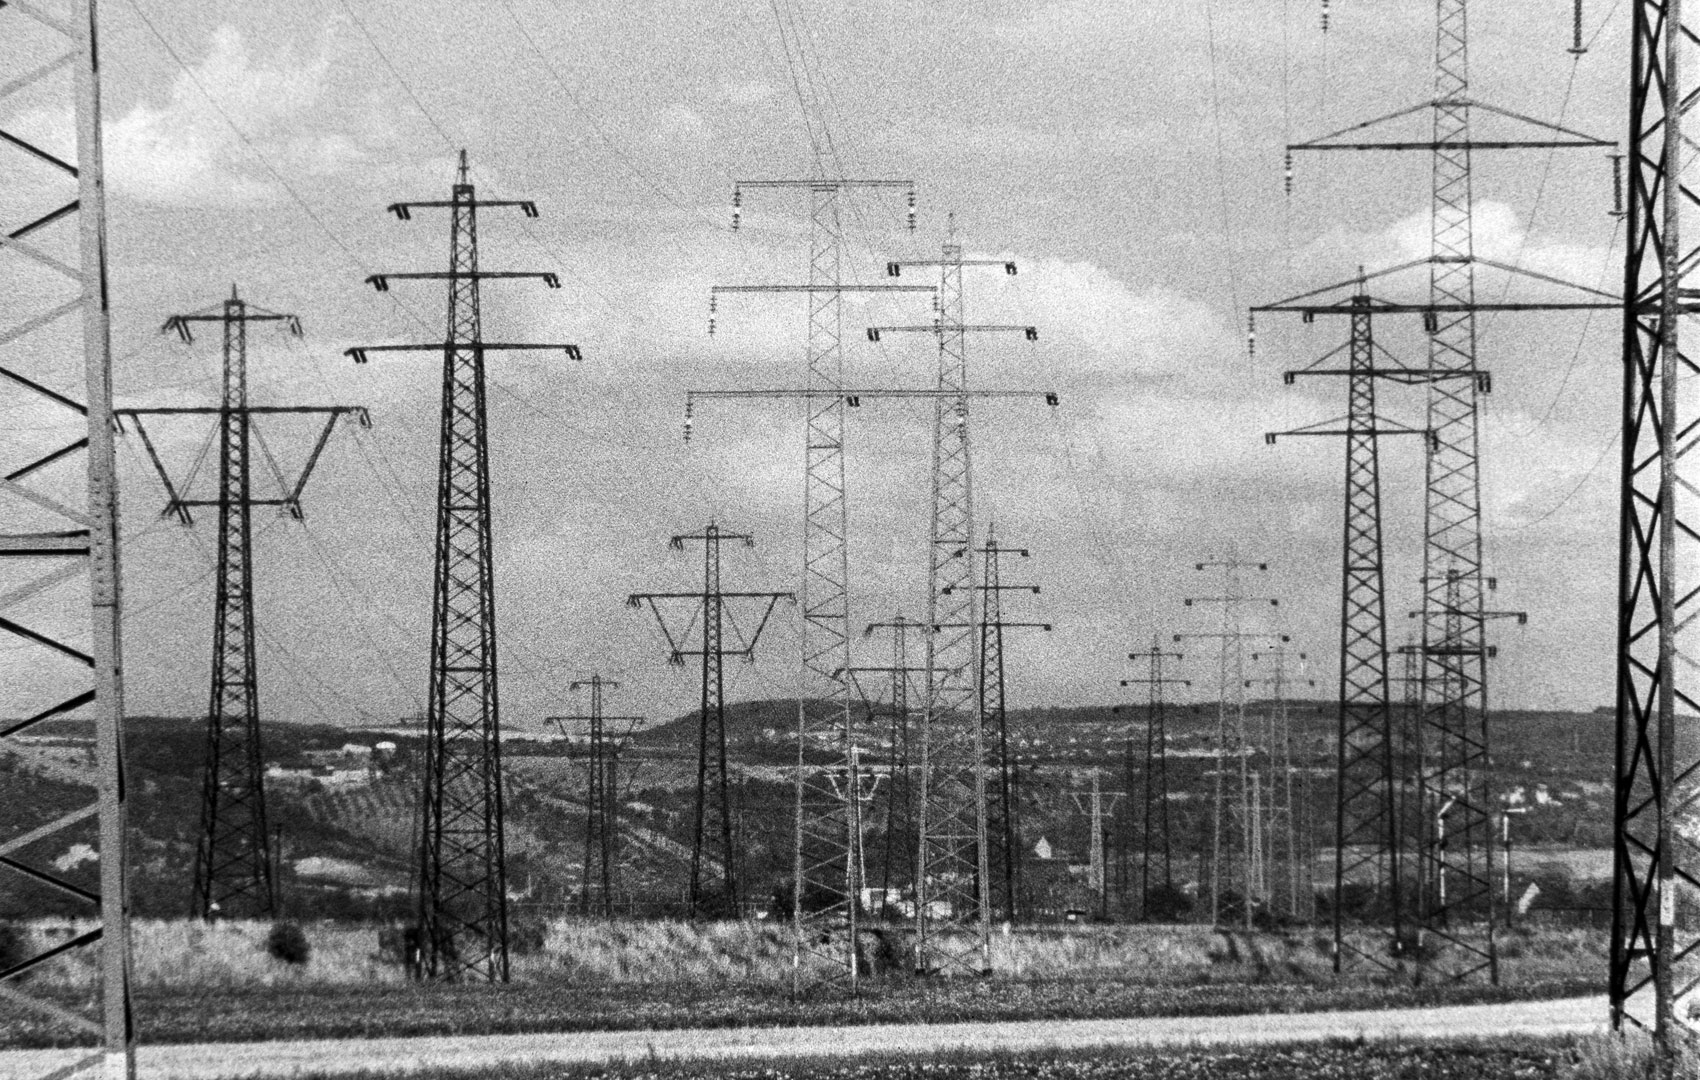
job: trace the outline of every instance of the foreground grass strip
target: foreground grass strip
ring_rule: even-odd
[[[825,1053],[816,1058],[726,1061],[645,1059],[610,1065],[497,1065],[474,1070],[426,1069],[405,1074],[409,1080],[682,1080],[699,1077],[745,1080],[1072,1080],[1446,1080],[1619,1080],[1618,1076],[1584,1071],[1592,1040],[1506,1038],[1493,1040],[1376,1042],[1340,1041],[1254,1048],[1182,1049],[1112,1047],[1024,1053],[957,1051],[919,1055],[889,1054],[844,1058]],[[299,1080],[394,1080],[395,1072],[303,1073]]]
[[[754,988],[571,987],[558,984],[456,986],[397,984],[366,988],[329,987],[225,989],[212,992],[152,991],[136,995],[140,1041],[151,1044],[420,1036],[845,1025],[1240,1015],[1491,1003],[1587,995],[1598,989],[1592,980],[1569,980],[1499,988],[1451,985],[1426,987],[1324,986],[1266,983],[1163,986],[1117,981],[963,981],[952,983],[906,983],[877,987],[859,998],[793,1002],[782,991]],[[0,1018],[0,1047],[22,1049],[68,1045],[65,1034],[27,1015]]]

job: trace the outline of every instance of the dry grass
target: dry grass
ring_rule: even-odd
[[[1105,979],[1159,986],[1241,983],[1332,984],[1329,935],[1321,931],[1252,933],[1219,931],[1197,925],[1130,925],[1032,928],[993,935],[993,973],[1008,981]],[[514,980],[577,985],[789,987],[792,975],[790,926],[763,922],[686,923],[559,919],[550,921],[541,951],[513,956]],[[405,981],[402,969],[379,957],[375,927],[317,923],[306,925],[312,955],[305,965],[290,965],[269,957],[264,944],[269,924],[257,921],[198,922],[143,920],[133,927],[135,978],[138,989],[393,985]],[[1502,979],[1508,986],[1571,979],[1605,970],[1604,935],[1582,930],[1546,930],[1507,936],[1502,949]],[[49,963],[33,977],[43,985],[81,988],[92,985],[94,957],[79,952]],[[910,944],[905,931],[886,929],[882,957],[890,974],[906,974]],[[36,925],[30,930],[44,945],[78,929],[61,923]],[[869,954],[882,951],[870,937],[864,943]],[[1380,982],[1370,971],[1354,977]]]
[[[1558,1073],[1559,1080],[1652,1080],[1660,1075],[1653,1042],[1649,1034],[1637,1031],[1630,1031],[1619,1034],[1608,1034],[1578,1039],[1570,1050],[1569,1059]],[[1669,1075],[1680,1078],[1700,1076],[1700,1054],[1691,1047],[1680,1051]]]

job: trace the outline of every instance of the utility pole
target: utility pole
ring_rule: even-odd
[[[1692,919],[1677,920],[1678,890],[1700,873],[1693,848],[1676,830],[1692,806],[1687,783],[1700,761],[1680,711],[1695,713],[1693,562],[1695,551],[1691,439],[1693,406],[1684,407],[1682,382],[1691,368],[1692,344],[1684,354],[1680,318],[1694,313],[1693,284],[1696,245],[1693,215],[1692,102],[1697,82],[1689,46],[1695,31],[1679,0],[1644,0],[1632,6],[1625,277],[1622,298],[1623,337],[1622,448],[1614,836],[1614,905],[1609,992],[1613,1028],[1646,1023],[1629,1011],[1634,998],[1643,1018],[1651,1005],[1651,1028],[1667,1076],[1694,1022],[1678,1012],[1678,999],[1692,988],[1700,929]]]
[[[1153,634],[1150,649],[1128,654],[1128,659],[1145,664],[1145,675],[1119,680],[1122,687],[1147,686],[1146,731],[1140,787],[1142,792],[1140,879],[1140,919],[1150,922],[1151,876],[1154,856],[1160,858],[1164,904],[1173,904],[1174,890],[1171,863],[1171,832],[1167,759],[1166,717],[1164,687],[1170,685],[1191,686],[1190,680],[1164,676],[1165,660],[1182,661],[1182,653],[1163,651],[1157,634]]]
[[[1563,310],[1616,299],[1592,290],[1595,302],[1580,304],[1482,304],[1475,296],[1475,270],[1480,261],[1517,274],[1518,269],[1478,258],[1473,245],[1472,155],[1483,150],[1610,148],[1611,143],[1503,110],[1469,97],[1467,0],[1437,0],[1433,96],[1429,101],[1287,148],[1289,166],[1296,151],[1417,151],[1429,155],[1431,176],[1431,248],[1429,257],[1385,273],[1423,265],[1429,270],[1427,303],[1378,308],[1421,312],[1428,337],[1427,430],[1432,433],[1425,478],[1423,723],[1430,733],[1432,771],[1418,784],[1426,803],[1455,798],[1452,854],[1430,844],[1422,850],[1441,859],[1434,871],[1457,878],[1448,909],[1424,911],[1422,925],[1455,947],[1438,961],[1449,977],[1460,980],[1484,973],[1498,984],[1491,822],[1493,801],[1488,790],[1487,647],[1481,612],[1485,590],[1481,525],[1476,315],[1489,310]],[[1476,109],[1536,130],[1533,138],[1483,140],[1471,138],[1471,115]],[[1426,111],[1430,119],[1428,139],[1365,139],[1367,129]],[[1462,932],[1464,922],[1485,924],[1485,938]]]
[[[1304,652],[1292,653],[1282,645],[1251,653],[1251,661],[1273,661],[1272,675],[1247,680],[1247,687],[1268,686],[1274,694],[1272,706],[1265,709],[1266,722],[1263,739],[1268,776],[1265,810],[1262,815],[1265,844],[1269,853],[1268,862],[1272,872],[1285,863],[1286,913],[1295,922],[1310,921],[1314,896],[1314,869],[1299,848],[1299,824],[1294,812],[1294,769],[1291,750],[1291,726],[1287,690],[1294,680],[1287,673],[1288,657],[1295,657],[1301,664],[1308,658]],[[1282,892],[1278,885],[1271,885],[1271,908]],[[1304,678],[1305,685],[1314,687],[1314,680]]]
[[[986,742],[994,748],[997,787],[989,831],[991,900],[1009,923],[1021,918],[1025,890],[1023,880],[1024,851],[1020,830],[1020,781],[1010,753],[1007,708],[1007,672],[1003,637],[1007,630],[1034,629],[1050,633],[1051,623],[1010,621],[1003,618],[1003,595],[1007,592],[1040,593],[1040,586],[1002,581],[1002,560],[1006,557],[1030,558],[1029,549],[1004,546],[996,539],[995,526],[988,525],[986,545],[978,550],[984,562],[984,581],[979,587],[984,596],[979,649],[980,713]]]
[[[1212,924],[1221,926],[1223,886],[1232,883],[1232,872],[1225,883],[1222,871],[1223,852],[1238,848],[1238,877],[1242,886],[1241,903],[1245,929],[1252,929],[1259,874],[1263,860],[1261,839],[1253,824],[1251,748],[1246,722],[1245,677],[1245,643],[1248,638],[1268,638],[1281,644],[1289,640],[1285,634],[1249,634],[1244,630],[1242,608],[1248,604],[1279,606],[1278,598],[1246,596],[1240,572],[1246,568],[1266,573],[1269,563],[1241,561],[1232,550],[1226,559],[1195,563],[1197,571],[1219,569],[1223,575],[1223,595],[1184,598],[1184,606],[1209,603],[1221,604],[1221,628],[1218,632],[1175,634],[1173,640],[1212,639],[1219,641],[1220,657],[1216,766],[1214,771],[1210,883]],[[1229,747],[1237,761],[1235,773],[1228,784]],[[1234,695],[1230,714],[1229,694]]]
[[[626,602],[632,607],[649,606],[669,646],[669,663],[682,666],[687,655],[701,659],[697,782],[688,904],[692,918],[717,915],[737,919],[741,913],[737,852],[727,750],[724,660],[730,656],[753,662],[755,647],[779,599],[795,600],[791,592],[725,592],[721,586],[721,544],[727,540],[753,549],[753,535],[725,532],[711,520],[701,533],[674,535],[669,546],[682,552],[688,542],[703,544],[703,586],[699,593],[632,593]],[[718,860],[722,870],[719,904],[711,903],[703,882],[703,866],[710,828],[708,819],[711,805],[718,820]],[[690,601],[689,618],[682,628],[670,628],[661,605]],[[728,608],[729,601],[735,606],[747,606],[760,613],[751,632],[744,634]],[[696,647],[688,647],[693,626],[700,637]],[[729,648],[725,635],[729,625],[735,640]]]
[[[1284,377],[1289,386],[1300,377],[1345,377],[1349,409],[1345,417],[1265,436],[1271,445],[1282,435],[1343,436],[1346,441],[1342,559],[1340,675],[1336,784],[1334,903],[1332,909],[1334,970],[1338,975],[1349,958],[1391,971],[1402,969],[1403,904],[1394,725],[1389,685],[1379,444],[1383,436],[1422,435],[1432,444],[1432,433],[1387,420],[1377,412],[1376,382],[1383,379],[1406,385],[1428,382],[1430,370],[1377,364],[1377,354],[1386,352],[1373,339],[1371,298],[1360,267],[1358,286],[1350,300],[1352,310],[1346,367],[1329,366],[1340,350]],[[1362,950],[1351,943],[1343,904],[1348,883],[1368,886],[1371,910],[1385,906],[1384,930],[1375,946]],[[1459,372],[1487,386],[1487,372]]]
[[[922,972],[955,970],[978,975],[990,974],[990,883],[994,880],[988,845],[985,693],[975,635],[983,633],[975,587],[973,491],[970,441],[967,342],[970,333],[1021,333],[1028,342],[1038,339],[1036,326],[967,324],[963,271],[965,267],[1001,267],[1008,276],[1018,273],[1013,261],[966,259],[955,236],[953,214],[940,259],[890,261],[887,274],[899,276],[904,268],[935,267],[940,271],[937,321],[931,326],[874,327],[867,330],[871,341],[891,332],[933,333],[938,342],[933,423],[928,578],[927,682],[923,716],[917,900],[917,969]],[[1006,757],[1000,767],[1006,912],[1014,911],[1007,833],[1011,828]]]
[[[607,716],[604,711],[604,692],[621,684],[594,673],[587,679],[575,680],[569,684],[569,691],[589,690],[589,713],[545,718],[569,737],[567,723],[586,723],[588,744],[584,753],[587,766],[586,827],[579,910],[581,915],[597,914],[603,918],[612,918],[619,873],[618,784],[618,758],[632,729],[645,719],[640,716]],[[608,733],[608,723],[627,723],[626,733],[610,740]],[[592,904],[593,887],[600,890],[600,902]]]
[[[348,406],[250,406],[248,395],[248,323],[279,322],[294,338],[302,335],[298,317],[253,306],[240,298],[234,285],[229,299],[198,311],[169,317],[162,328],[191,343],[194,323],[217,323],[222,328],[223,386],[220,406],[118,409],[115,416],[132,420],[169,497],[162,514],[191,526],[194,507],[215,507],[219,513],[210,697],[201,820],[192,888],[191,917],[208,920],[218,917],[268,918],[277,912],[271,833],[266,814],[254,619],[252,508],[269,506],[302,520],[301,495],[338,419],[348,416],[369,427],[366,409]],[[144,426],[143,417],[216,416],[220,458],[217,498],[197,499],[190,490],[194,473],[174,481]],[[299,475],[286,479],[267,447],[255,419],[259,415],[323,416],[326,420]],[[257,441],[278,482],[275,497],[254,497],[249,454]]]
[[[6,131],[8,188],[36,188],[44,203],[6,226],[3,250],[13,288],[0,320],[4,341],[14,344],[0,377],[49,405],[27,432],[11,432],[4,438],[6,518],[0,553],[16,571],[0,600],[0,630],[10,651],[26,658],[8,665],[7,688],[15,717],[0,732],[0,746],[66,787],[65,797],[44,805],[8,790],[3,861],[14,888],[26,881],[81,902],[80,917],[96,923],[69,940],[36,944],[29,934],[0,982],[4,996],[95,1042],[97,1048],[51,1076],[131,1080],[135,1072],[135,1033],[131,1002],[119,553],[106,248],[106,218],[95,0],[75,0],[64,15],[14,3],[2,10],[17,72],[0,89],[0,101],[47,88],[75,119],[74,163]],[[35,965],[61,953],[96,955],[97,989],[70,1002],[22,982]],[[44,722],[74,716],[93,723],[92,767],[45,756],[23,738]],[[75,583],[60,610],[75,614],[67,621],[29,603],[42,593],[87,579],[87,599]],[[95,868],[61,870],[54,860],[77,842],[99,851]],[[48,466],[74,461],[81,453],[84,466],[60,477]],[[79,674],[67,679],[59,659],[70,659]],[[78,624],[89,618],[87,639]]]
[[[1100,919],[1107,917],[1107,880],[1105,860],[1105,820],[1114,817],[1116,805],[1127,792],[1103,790],[1101,786],[1101,769],[1095,766],[1090,771],[1089,786],[1086,790],[1069,792],[1078,813],[1089,816],[1091,833],[1089,844],[1089,888],[1098,895],[1100,907],[1099,914]]]
[[[555,273],[480,270],[476,221],[480,209],[513,207],[534,218],[538,208],[531,201],[478,199],[463,150],[449,200],[393,203],[388,209],[404,222],[419,208],[449,210],[451,264],[446,272],[374,273],[366,281],[382,292],[395,280],[448,281],[447,341],[423,344],[360,346],[346,351],[359,364],[376,352],[405,351],[441,353],[443,364],[430,682],[426,723],[418,884],[421,973],[426,979],[452,981],[468,976],[507,982],[509,965],[489,458],[484,366],[486,355],[495,350],[562,350],[570,360],[580,358],[577,345],[487,342],[482,335],[480,287],[484,280],[536,278],[552,289],[560,286]]]
[[[889,677],[891,693],[888,765],[890,772],[880,883],[883,915],[892,909],[893,868],[907,861],[918,838],[911,835],[914,823],[911,778],[911,695],[915,688],[914,678],[924,672],[924,668],[909,663],[910,635],[924,633],[925,625],[901,613],[886,621],[870,623],[864,628],[864,637],[872,637],[876,631],[884,631],[891,638],[891,664],[889,668],[852,668],[852,675],[885,675]],[[872,718],[874,711],[872,696],[864,694]],[[909,885],[913,887],[913,867],[910,863],[908,875]]]

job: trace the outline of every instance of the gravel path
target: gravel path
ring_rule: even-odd
[[[636,1058],[758,1058],[960,1049],[1011,1050],[1120,1046],[1254,1044],[1364,1037],[1374,1039],[1584,1034],[1606,1030],[1607,1000],[1602,996],[1486,1005],[1221,1017],[1190,1017],[1107,1020],[601,1032],[560,1035],[542,1034],[143,1046],[138,1054],[141,1080],[221,1080],[240,1077],[290,1077],[304,1072],[411,1071],[424,1066],[474,1068],[510,1061],[602,1062]],[[0,1080],[33,1080],[75,1060],[87,1051],[0,1051]]]

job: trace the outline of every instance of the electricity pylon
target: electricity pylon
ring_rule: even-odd
[[[8,4],[3,13],[17,71],[0,89],[0,102],[26,91],[61,89],[74,121],[74,162],[7,130],[9,188],[38,194],[5,229],[3,251],[14,287],[0,320],[1,374],[39,407],[28,426],[9,426],[5,440],[6,527],[0,535],[0,555],[20,572],[0,595],[0,628],[13,655],[6,677],[10,719],[0,731],[0,744],[37,774],[65,784],[64,796],[42,804],[14,790],[6,792],[7,822],[0,834],[0,865],[13,873],[8,888],[26,912],[49,914],[71,897],[85,923],[66,941],[23,935],[22,954],[0,971],[0,992],[16,1006],[46,1016],[97,1045],[69,1064],[41,1068],[54,1079],[96,1075],[112,1080],[135,1077],[135,1033],[131,1004],[119,550],[106,253],[106,218],[95,0],[75,0],[63,16],[26,4]],[[53,956],[96,953],[96,987],[71,1001],[24,985],[22,977]],[[92,720],[93,751],[90,765],[49,756],[22,739],[45,721],[76,717]],[[55,860],[79,843],[99,852],[94,866],[60,869]],[[88,617],[88,637],[75,628]]]
[[[1404,367],[1373,340],[1372,300],[1361,280],[1353,297],[1346,367],[1329,366],[1342,350],[1337,348],[1307,367],[1284,375],[1290,385],[1302,376],[1343,376],[1347,382],[1348,411],[1345,417],[1265,436],[1270,445],[1283,435],[1342,436],[1346,441],[1342,561],[1340,673],[1336,785],[1334,900],[1332,910],[1334,971],[1340,974],[1349,958],[1392,971],[1402,969],[1404,899],[1398,791],[1403,776],[1395,772],[1395,733],[1389,683],[1379,445],[1382,436],[1430,434],[1383,418],[1377,411],[1376,382],[1383,379],[1407,385],[1428,381],[1430,371]],[[1367,886],[1371,909],[1382,932],[1368,949],[1357,947],[1348,936],[1344,901],[1348,884]],[[1486,371],[1462,376],[1487,382]],[[1389,365],[1377,365],[1378,353],[1394,361]]]
[[[794,600],[793,592],[726,592],[721,589],[721,544],[727,540],[753,548],[753,535],[724,532],[711,520],[701,533],[674,535],[669,542],[673,550],[683,551],[687,542],[701,542],[704,550],[703,586],[699,593],[633,593],[626,602],[633,607],[649,606],[669,646],[669,663],[682,666],[687,655],[701,659],[697,782],[688,904],[692,919],[708,914],[737,919],[740,909],[737,848],[727,752],[724,660],[730,656],[753,662],[755,647],[779,599]],[[703,882],[705,847],[716,846],[721,885],[719,905],[711,904]],[[683,627],[670,627],[660,605],[689,600],[690,617]],[[727,601],[759,611],[752,630],[744,633]],[[718,817],[718,844],[710,842],[709,808]],[[730,628],[734,642],[729,648],[725,632]],[[699,644],[689,645],[695,629]]]
[[[916,677],[923,674],[924,668],[909,663],[910,635],[924,632],[923,624],[899,613],[890,620],[867,624],[863,637],[872,637],[876,631],[885,631],[891,639],[891,666],[851,668],[853,681],[864,675],[888,677],[890,688],[888,743],[888,763],[889,777],[885,829],[880,878],[882,916],[896,909],[891,901],[894,891],[893,868],[909,864],[903,878],[913,887],[913,822],[911,771],[911,696],[918,697],[925,689],[916,686]],[[871,721],[877,714],[878,694],[862,693]]]
[[[1246,713],[1245,645],[1248,639],[1265,639],[1284,644],[1289,638],[1284,634],[1257,634],[1244,631],[1242,608],[1247,604],[1278,606],[1279,598],[1246,596],[1241,578],[1241,569],[1268,570],[1268,563],[1242,561],[1232,551],[1226,559],[1195,563],[1196,570],[1221,569],[1225,588],[1222,595],[1184,598],[1184,606],[1213,602],[1221,605],[1221,629],[1216,632],[1175,634],[1175,643],[1191,639],[1209,639],[1219,641],[1220,657],[1216,758],[1212,790],[1212,826],[1210,883],[1212,924],[1221,925],[1221,893],[1238,878],[1245,927],[1252,928],[1255,903],[1264,898],[1264,851],[1254,815],[1258,814]],[[1223,855],[1237,850],[1237,868],[1222,874]],[[1230,756],[1235,759],[1233,776],[1228,775]]]
[[[579,910],[582,915],[596,914],[606,919],[614,916],[614,900],[619,886],[618,789],[617,775],[618,757],[631,730],[645,719],[640,716],[609,716],[604,713],[604,691],[621,685],[594,672],[588,679],[571,681],[569,691],[589,690],[589,713],[546,717],[566,735],[569,722],[587,724],[587,743],[583,756],[587,764],[586,825]],[[611,739],[606,726],[611,723],[626,723],[626,733]],[[600,900],[593,903],[592,893],[599,890]]]
[[[1696,263],[1692,102],[1695,93],[1694,26],[1677,0],[1639,0],[1633,5],[1629,112],[1627,238],[1623,297],[1624,353],[1614,836],[1614,910],[1609,985],[1612,1025],[1620,1030],[1626,1022],[1650,1027],[1667,1066],[1696,1021],[1678,1004],[1690,999],[1700,981],[1700,923],[1678,912],[1700,879],[1700,851],[1685,823],[1690,822],[1700,758],[1684,718],[1698,711],[1694,666],[1695,552],[1693,458],[1688,457],[1695,411],[1682,395],[1682,381],[1693,373],[1692,349],[1682,352],[1681,318],[1695,314],[1693,274]]]
[[[871,341],[891,332],[933,333],[938,341],[934,410],[929,531],[926,685],[921,738],[919,849],[916,889],[917,970],[924,972],[990,974],[990,867],[987,825],[985,695],[975,637],[981,626],[975,584],[972,461],[969,422],[967,339],[971,332],[1019,332],[1029,341],[1038,339],[1035,326],[967,324],[962,269],[996,265],[1012,276],[1018,271],[1013,261],[966,259],[954,237],[954,218],[939,260],[889,261],[886,272],[896,278],[906,266],[939,268],[938,318],[933,326],[869,327]],[[1002,830],[1010,830],[1007,766],[1000,766],[1003,810]]]
[[[366,278],[380,292],[396,280],[448,281],[447,340],[428,344],[361,346],[346,351],[358,364],[383,351],[441,352],[443,365],[430,682],[426,723],[422,826],[417,872],[422,977],[452,981],[466,975],[507,982],[509,967],[488,440],[484,368],[486,354],[494,350],[561,349],[571,360],[580,357],[577,345],[487,342],[481,332],[480,283],[485,280],[534,278],[555,289],[560,281],[553,272],[484,271],[479,268],[477,221],[479,208],[513,207],[534,218],[538,210],[532,201],[478,199],[463,150],[449,200],[392,203],[388,209],[404,222],[418,209],[447,209],[450,217],[450,270],[439,272],[379,273]]]
[[[1003,616],[1003,595],[1007,592],[1040,593],[1041,586],[1023,583],[1005,583],[1002,578],[1003,557],[1030,558],[1030,550],[1005,546],[996,539],[995,525],[988,525],[986,545],[978,549],[984,564],[984,581],[978,588],[984,596],[978,656],[981,717],[985,742],[991,746],[996,785],[988,829],[990,900],[1006,921],[1015,922],[1022,916],[1025,887],[1023,879],[1024,849],[1021,842],[1019,773],[1010,753],[1007,706],[1007,673],[1004,644],[1005,630],[1034,629],[1050,633],[1053,624],[1006,620]]]
[[[1262,738],[1267,781],[1264,785],[1263,841],[1268,852],[1270,910],[1277,910],[1284,883],[1286,914],[1291,920],[1308,922],[1314,914],[1314,870],[1309,861],[1309,844],[1300,849],[1299,821],[1295,813],[1295,775],[1291,747],[1291,726],[1287,690],[1296,680],[1286,672],[1289,656],[1302,663],[1307,658],[1304,652],[1293,653],[1281,644],[1251,654],[1252,662],[1269,661],[1274,665],[1271,675],[1247,680],[1247,687],[1266,686],[1273,692],[1272,706],[1266,708]],[[1284,861],[1284,881],[1276,880]],[[1302,678],[1305,685],[1315,687],[1314,679]]]
[[[1478,262],[1516,271],[1475,255],[1472,218],[1472,154],[1483,150],[1609,148],[1610,143],[1469,98],[1467,0],[1437,0],[1433,99],[1307,142],[1287,146],[1289,166],[1295,151],[1381,150],[1426,152],[1431,162],[1431,245],[1428,268],[1428,300],[1420,307],[1428,334],[1427,427],[1434,442],[1427,457],[1423,586],[1424,636],[1423,725],[1429,729],[1432,767],[1419,784],[1425,803],[1453,805],[1449,845],[1423,844],[1421,860],[1436,860],[1432,872],[1454,880],[1446,907],[1419,912],[1421,926],[1454,947],[1430,965],[1458,980],[1485,972],[1497,984],[1491,821],[1493,805],[1488,786],[1487,644],[1481,615],[1485,590],[1481,529],[1476,316],[1479,311],[1555,309],[1574,305],[1487,305],[1476,302],[1475,277]],[[1365,140],[1366,129],[1427,111],[1429,139]],[[1473,110],[1537,130],[1537,137],[1477,139],[1470,134]],[[1483,923],[1485,936],[1464,933],[1463,925]]]
[[[1088,851],[1088,888],[1099,897],[1099,918],[1107,917],[1108,897],[1108,879],[1106,869],[1105,847],[1106,819],[1113,818],[1120,799],[1126,797],[1127,792],[1103,790],[1101,784],[1101,769],[1095,765],[1090,771],[1088,789],[1069,791],[1077,812],[1089,818],[1090,837]]]
[[[910,229],[914,221],[913,181],[820,179],[737,181],[733,196],[733,228],[739,227],[744,190],[796,190],[809,192],[811,221],[808,281],[799,285],[713,286],[710,297],[710,334],[719,295],[742,293],[802,293],[809,298],[805,367],[807,403],[802,584],[800,599],[802,615],[795,848],[793,864],[794,994],[805,986],[804,955],[825,961],[827,981],[844,980],[854,993],[859,977],[855,940],[860,917],[858,867],[860,786],[851,762],[855,741],[850,682],[848,562],[844,443],[842,299],[846,292],[912,292],[932,289],[890,285],[845,284],[842,279],[843,241],[840,201],[845,191],[903,191],[908,196]]]
[[[1191,686],[1190,680],[1165,676],[1164,667],[1167,660],[1182,661],[1183,653],[1163,651],[1158,635],[1153,634],[1150,649],[1128,654],[1128,659],[1145,664],[1145,675],[1119,680],[1122,687],[1147,686],[1146,731],[1140,787],[1142,793],[1140,881],[1140,919],[1148,922],[1153,859],[1160,859],[1161,884],[1166,905],[1173,902],[1174,890],[1171,861],[1172,850],[1166,731],[1165,685]]]
[[[222,397],[220,406],[118,409],[117,417],[132,419],[169,498],[162,513],[190,526],[194,507],[215,507],[219,516],[210,694],[201,822],[192,887],[191,917],[268,917],[276,912],[272,840],[266,812],[254,617],[252,508],[270,506],[302,519],[301,495],[338,419],[348,416],[369,427],[367,410],[351,406],[251,406],[248,395],[248,323],[280,322],[291,336],[301,336],[298,317],[270,311],[242,301],[233,285],[230,299],[199,311],[171,316],[161,328],[191,343],[194,323],[218,323],[223,331]],[[193,473],[174,481],[143,424],[143,417],[216,416],[220,460],[216,499],[193,498]],[[322,416],[326,420],[299,475],[287,479],[269,450],[255,419],[259,415]],[[276,496],[255,498],[251,478],[251,447],[257,442],[277,481]]]

